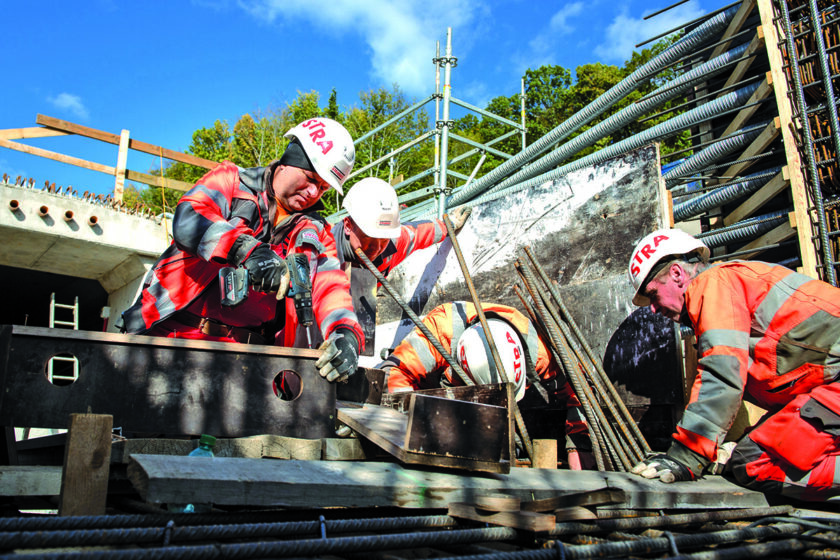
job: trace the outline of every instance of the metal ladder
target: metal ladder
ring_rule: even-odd
[[[65,357],[61,356],[54,356],[48,361],[47,370],[47,377],[51,384],[58,380],[60,385],[66,382],[71,383],[78,379],[79,371],[78,359],[74,356]],[[76,297],[73,305],[56,303],[54,291],[51,295],[49,321],[49,328],[55,328],[56,326],[69,327],[74,330],[78,330],[78,295]],[[68,309],[72,311],[72,321],[55,319],[57,309]],[[54,362],[59,362],[72,363],[72,375],[66,372],[67,368],[61,368],[61,372],[54,373]]]

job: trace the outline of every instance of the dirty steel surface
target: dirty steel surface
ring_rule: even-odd
[[[70,413],[112,414],[115,425],[127,431],[184,435],[214,434],[219,437],[240,437],[263,434],[272,434],[311,439],[330,437],[334,434],[335,387],[319,376],[314,364],[318,354],[316,350],[286,348],[57,329],[3,325],[0,329],[0,376],[3,392],[0,398],[0,424],[7,426],[35,426],[45,428],[66,428]],[[54,356],[74,356],[79,362],[78,379],[69,384],[50,383],[46,374],[47,363]],[[301,393],[291,401],[276,395],[272,385],[276,375],[289,370]]]

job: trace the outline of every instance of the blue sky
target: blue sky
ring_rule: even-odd
[[[301,92],[319,91],[323,105],[335,87],[341,108],[357,104],[359,92],[399,84],[408,97],[419,100],[435,92],[435,41],[445,48],[447,28],[452,28],[453,54],[458,60],[451,77],[453,96],[481,108],[493,97],[518,93],[524,70],[554,63],[573,70],[580,64],[599,62],[621,65],[640,42],[722,6],[722,1],[692,0],[645,22],[643,17],[674,2],[600,0],[548,1],[410,0],[391,2],[376,0],[146,0],[138,2],[111,0],[3,1],[3,47],[0,52],[4,83],[0,92],[0,129],[34,127],[39,113],[117,134],[127,128],[134,139],[184,152],[194,131],[219,119],[233,124],[243,114],[282,108]],[[113,190],[113,177],[0,147],[0,173],[34,179],[38,188],[48,181],[101,194]],[[110,166],[116,165],[117,146],[75,136],[26,140],[20,142]],[[159,159],[130,150],[127,168],[143,172],[159,165]]]

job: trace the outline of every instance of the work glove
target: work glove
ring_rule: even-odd
[[[336,329],[319,348],[321,354],[315,364],[321,376],[330,382],[340,381],[344,382],[357,370],[359,350],[359,343],[354,333],[348,329]]]
[[[695,474],[684,464],[667,454],[662,453],[650,456],[633,467],[631,473],[639,475],[645,478],[652,479],[657,478],[665,483],[671,483],[677,481],[687,481],[696,479]]]
[[[270,245],[263,243],[256,247],[246,259],[243,264],[249,273],[249,282],[258,291],[266,293],[277,292],[279,298],[284,297],[288,289],[290,279],[287,266],[284,260],[271,249]]]
[[[463,227],[472,210],[471,206],[462,206],[453,210],[448,214],[455,233],[458,234]]]

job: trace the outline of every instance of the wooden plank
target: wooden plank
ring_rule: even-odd
[[[742,128],[745,123],[753,116],[760,106],[754,103],[768,97],[772,92],[771,81],[771,74],[768,72],[765,79],[750,97],[745,104],[745,108],[738,112],[724,131],[719,138],[725,137]]]
[[[585,520],[591,520],[598,519],[598,515],[586,507],[580,506],[572,506],[555,510],[554,515],[557,522]]]
[[[322,438],[322,459],[326,461],[361,461],[369,459],[360,441],[355,438]]]
[[[114,200],[122,202],[123,197],[124,185],[128,152],[129,136],[129,130],[122,129],[120,136],[117,165],[115,169],[115,184],[113,196]]]
[[[728,39],[740,31],[755,6],[755,0],[744,0],[735,15],[730,22],[720,40]],[[718,45],[712,52],[709,57],[710,60],[715,58],[729,49],[730,41]]]
[[[476,497],[474,505],[481,510],[497,512],[508,511],[520,511],[521,500],[517,497],[500,494],[484,494]]]
[[[756,53],[764,47],[764,36],[759,26],[756,33],[742,56],[743,59],[737,64],[721,88],[723,91],[732,85],[741,81],[749,68],[757,58]]]
[[[480,522],[537,532],[546,532],[554,529],[556,523],[554,515],[544,514],[526,511],[512,511],[490,512],[485,510],[477,509],[474,505],[465,503],[451,503],[448,508],[448,515],[452,517],[467,519]]]
[[[762,246],[776,244],[796,236],[796,230],[792,227],[790,223],[784,223],[759,237],[740,249],[738,251],[743,251]],[[745,254],[739,258],[748,259],[752,258],[764,251],[755,251],[757,252]]]
[[[562,495],[544,499],[527,501],[521,504],[521,509],[526,511],[543,512],[577,506],[592,506],[610,504],[621,504],[625,502],[627,498],[626,493],[622,490],[615,488],[609,488],[590,492],[580,492]]]
[[[38,114],[36,118],[36,123],[44,126],[113,144],[119,145],[120,141],[119,135],[95,129],[44,115]],[[163,157],[172,160],[208,169],[216,167],[219,163],[210,160],[164,148],[151,144],[131,139],[129,143],[129,148],[145,153]]]
[[[799,245],[803,273],[814,278],[819,278],[817,267],[816,249],[812,240],[816,234],[811,217],[808,189],[802,169],[803,165],[795,140],[793,116],[785,74],[784,62],[779,44],[781,38],[774,23],[774,12],[772,0],[758,0],[757,4],[766,44],[766,51],[770,67],[786,157],[789,171],[791,192],[796,219],[796,229]]]
[[[105,514],[110,463],[111,442],[113,423],[112,415],[88,414],[71,414],[62,478],[59,516],[87,515],[92,516]]]
[[[128,169],[126,171],[126,178],[129,180],[140,182],[148,185],[162,187],[187,192],[194,186],[194,184],[186,182],[139,172]]]
[[[112,167],[85,160],[39,148],[7,140],[0,139],[0,147],[4,147],[25,153],[38,156],[83,168],[101,172],[114,176],[115,169]]]
[[[321,439],[308,439],[274,435],[266,435],[262,436],[256,436],[262,444],[262,457],[283,459],[320,460],[322,453],[322,444]]]
[[[269,461],[261,459],[219,458],[204,462],[187,457],[135,454],[127,468],[128,478],[143,499],[149,502],[189,502],[198,498],[198,491],[211,495],[214,503],[221,505],[276,506],[285,507],[362,507],[395,506],[410,508],[446,508],[451,502],[471,502],[479,494],[498,493],[518,497],[522,500],[539,500],[555,497],[566,489],[575,489],[575,493],[622,488],[626,493],[625,507],[644,509],[719,509],[768,506],[763,494],[742,488],[720,477],[707,477],[697,481],[667,484],[622,472],[543,470],[536,477],[534,469],[515,467],[508,473],[489,476],[460,475],[455,471],[411,468],[388,462]]]
[[[746,200],[728,215],[724,219],[724,225],[729,226],[753,215],[768,202],[788,187],[788,182],[784,177],[784,173],[779,173]]]
[[[66,132],[42,127],[26,127],[22,128],[16,128],[0,130],[0,139],[11,140],[47,137],[64,136],[70,134]]]
[[[62,467],[58,466],[1,466],[0,471],[0,497],[45,496],[59,496],[61,491]]]
[[[533,444],[535,456],[534,461],[534,468],[547,469],[556,469],[558,457],[557,440],[534,439]]]
[[[777,118],[770,122],[765,128],[751,143],[736,160],[744,160],[761,153],[778,137],[780,124]],[[724,177],[735,177],[740,175],[747,169],[755,163],[754,161],[743,161],[728,168],[723,174]]]

